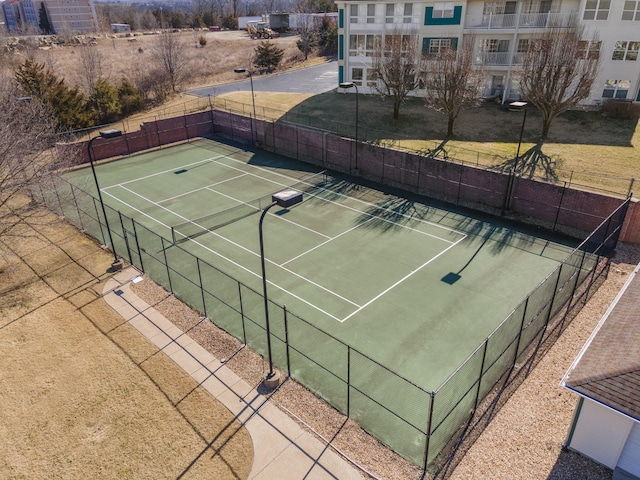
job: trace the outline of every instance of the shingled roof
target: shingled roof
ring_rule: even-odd
[[[612,304],[576,360],[565,376],[562,383],[567,388],[640,421],[640,265],[639,265]]]

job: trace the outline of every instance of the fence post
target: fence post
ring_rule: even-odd
[[[350,418],[350,386],[351,366],[351,348],[348,344],[347,347],[347,418]]]
[[[481,388],[481,384],[483,376],[487,350],[488,350],[488,339],[489,338],[485,339],[485,346],[482,359],[480,373],[479,372],[478,385],[473,411],[475,413],[476,410],[479,402],[479,397]]]
[[[165,241],[163,237],[160,237],[165,264],[167,271],[169,286],[170,291],[173,293],[173,291],[171,277],[169,265],[166,253]]]
[[[522,319],[517,341],[514,357],[511,368],[514,368],[517,362],[520,344],[522,336],[522,332],[524,327],[524,324],[528,307],[528,303],[530,296],[527,296],[522,316]]]
[[[432,391],[430,394],[430,401],[428,422],[426,434],[425,449],[423,473],[426,473],[428,465],[428,456],[430,443],[431,431],[433,416],[435,397],[435,392]]]
[[[86,233],[86,230],[83,223],[82,214],[75,193],[75,188],[73,184],[69,183],[71,190],[74,203],[75,204],[78,215],[81,230]]]
[[[130,263],[133,263],[132,260],[131,250],[129,245],[127,233],[125,229],[123,220],[122,219],[122,215],[120,211],[118,210],[117,212],[118,214],[124,239],[128,257]]]
[[[201,295],[203,304],[203,312],[206,317],[207,315],[207,311],[203,284],[202,279],[201,272],[200,261],[199,257],[195,257],[196,259],[198,274],[199,283],[201,291]]]
[[[557,210],[555,218],[553,228],[553,232],[554,230],[555,232],[558,221],[560,212],[561,212],[561,207],[565,193],[567,189],[567,184],[565,181],[564,184],[561,194],[560,199],[558,203]]]
[[[287,309],[286,305],[283,305],[284,316],[285,338],[286,357],[287,369],[287,374],[290,378],[291,375],[290,356],[289,342],[288,325],[288,320]]]
[[[142,256],[141,253],[141,249],[139,243],[137,231],[136,227],[136,223],[134,219],[131,219],[134,232],[133,231],[136,242],[136,246],[138,251],[138,257],[140,261],[140,269],[141,269],[144,274],[145,272]]]
[[[237,284],[238,286],[238,291],[240,307],[240,311],[242,323],[243,337],[243,341],[244,345],[247,345],[246,329],[245,322],[245,318],[244,314],[242,296],[241,284],[238,280]]]

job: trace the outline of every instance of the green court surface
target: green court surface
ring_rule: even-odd
[[[105,203],[171,241],[172,227],[279,191],[302,180],[319,186],[306,193],[304,202],[286,210],[274,206],[264,220],[265,255],[270,299],[385,366],[429,391],[436,389],[531,291],[571,252],[575,244],[538,237],[509,225],[417,202],[330,177],[323,184],[320,178],[308,179],[315,171],[309,166],[265,152],[254,152],[236,146],[205,139],[96,166]],[[258,226],[260,211],[185,241],[177,234],[178,243],[165,249],[168,257],[177,256],[180,249],[185,249],[260,293],[262,289]],[[75,184],[95,194],[90,170],[86,168],[65,175]]]

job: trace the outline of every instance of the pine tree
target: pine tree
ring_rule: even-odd
[[[277,68],[283,58],[284,50],[279,48],[274,44],[268,41],[263,41],[255,48],[255,54],[254,65],[264,71],[271,72]]]
[[[99,124],[110,123],[118,119],[121,113],[121,108],[118,96],[118,90],[105,79],[99,79],[96,83],[94,91],[88,101],[88,105],[94,113]]]
[[[16,79],[24,91],[25,95],[37,98],[50,110],[55,118],[58,128],[65,131],[82,128],[91,125],[92,115],[86,108],[84,95],[77,88],[70,88],[66,86],[63,79],[58,79],[50,70],[45,68],[44,63],[38,63],[32,59],[27,59],[16,71]]]

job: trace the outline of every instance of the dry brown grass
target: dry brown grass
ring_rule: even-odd
[[[219,32],[197,31],[176,32],[189,47],[188,52],[190,59],[188,81],[181,87],[186,89],[204,84],[221,83],[238,79],[238,75],[233,72],[234,67],[245,67],[250,65],[254,49],[259,44],[259,40],[251,40],[245,31],[227,31]],[[116,38],[103,36],[95,38],[103,59],[103,76],[112,82],[117,82],[123,77],[134,79],[138,77],[139,72],[148,70],[152,64],[151,51],[157,41],[158,32],[147,32],[148,34],[129,37],[120,36]],[[39,62],[44,62],[58,77],[64,77],[67,84],[71,86],[82,86],[82,75],[79,49],[91,47],[76,45],[74,46],[59,46],[43,49],[21,51],[6,57],[6,62],[14,67],[20,64],[30,54],[35,55]],[[286,51],[282,63],[282,68],[286,68],[302,60],[302,55],[296,47],[296,36],[283,36],[271,41]],[[198,39],[202,35],[208,41],[204,48],[199,46]]]
[[[171,360],[161,353],[102,300],[102,291],[112,257],[94,242],[50,213],[39,225],[21,225],[17,236],[3,237],[0,248],[4,254],[0,259],[0,383],[0,479],[91,478],[148,479],[203,478],[230,479],[247,478],[253,464],[253,447],[249,434],[227,409],[218,402]]]

